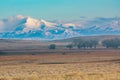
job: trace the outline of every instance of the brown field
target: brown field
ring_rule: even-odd
[[[33,54],[15,55],[1,55],[0,58],[0,80],[120,80],[120,50],[99,50],[70,50],[66,49],[62,50],[52,50],[48,52],[47,50],[46,53],[47,54],[38,54],[36,51],[34,54]],[[64,55],[61,53],[65,52],[66,54]],[[45,53],[45,50],[43,51]],[[42,53],[42,50],[41,52],[39,51],[41,53]]]

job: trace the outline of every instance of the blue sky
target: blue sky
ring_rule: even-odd
[[[39,19],[54,20],[58,20],[56,19],[63,20],[72,20],[79,19],[79,18],[84,16],[85,17],[91,18],[100,17],[112,17],[119,16],[120,14],[120,0],[0,0],[0,19],[6,18],[11,16],[20,15],[30,16],[35,18]]]

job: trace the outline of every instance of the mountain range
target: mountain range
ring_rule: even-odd
[[[32,39],[37,40],[35,39],[42,40],[54,40],[65,39],[74,37],[85,36],[103,35],[119,35],[120,33],[120,17],[108,18],[102,18],[102,17],[91,19],[84,19],[69,21],[47,21],[42,19],[40,20],[32,18],[28,16],[17,15],[19,16],[14,16],[9,18],[0,20],[0,38],[15,39]]]

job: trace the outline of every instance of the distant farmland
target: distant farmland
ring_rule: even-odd
[[[108,49],[100,45],[99,44],[95,50],[95,48],[83,49],[78,49],[77,47],[73,47],[72,49],[67,48],[66,45],[70,44],[72,42],[56,42],[58,41],[50,42],[35,41],[27,40],[1,40],[0,43],[0,80],[120,80],[120,52],[119,48],[117,49],[110,48]],[[49,45],[52,44],[56,44],[56,49],[49,49]]]

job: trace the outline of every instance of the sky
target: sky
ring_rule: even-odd
[[[120,0],[0,0],[0,19],[6,18],[12,16],[21,15],[30,16],[34,18],[40,19],[51,20],[73,20],[82,18],[86,17],[87,18],[106,17],[111,17],[120,16]]]

